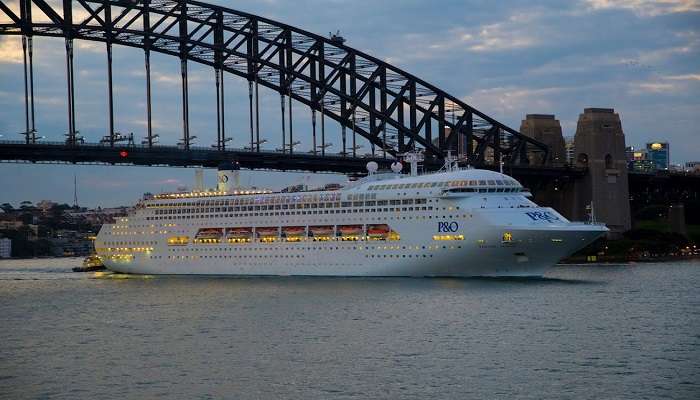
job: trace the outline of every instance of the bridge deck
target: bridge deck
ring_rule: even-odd
[[[177,146],[149,146],[129,145],[112,147],[107,144],[86,143],[74,146],[53,142],[32,144],[16,141],[0,141],[0,161],[9,162],[126,165],[141,166],[200,167],[215,168],[223,162],[238,161],[242,169],[350,173],[365,173],[368,161],[375,161],[383,168],[388,168],[395,159],[376,157],[354,157],[331,154],[287,153],[272,151],[253,151],[238,149],[222,150],[203,148],[192,148],[185,150]],[[506,172],[518,175],[550,177],[571,176],[582,176],[586,170],[567,167],[519,166],[506,166]],[[439,169],[443,164],[438,161],[425,160],[425,167],[430,170]],[[493,165],[483,164],[480,168],[496,169]]]

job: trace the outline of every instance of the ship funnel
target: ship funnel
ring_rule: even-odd
[[[221,192],[230,192],[236,190],[240,188],[240,181],[239,172],[240,168],[237,162],[232,163],[230,162],[219,165],[218,169],[217,180],[218,178],[217,190]]]

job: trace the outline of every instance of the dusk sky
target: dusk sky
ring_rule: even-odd
[[[669,141],[672,163],[700,160],[700,0],[587,0],[565,1],[537,0],[493,1],[438,0],[434,1],[346,0],[243,0],[211,2],[263,16],[323,35],[340,30],[348,45],[390,62],[459,97],[476,108],[516,129],[527,113],[555,114],[562,124],[565,136],[573,136],[579,114],[585,107],[611,107],[621,115],[627,144],[638,146],[653,140]],[[0,164],[0,203],[45,200],[73,203],[73,176],[77,174],[79,203],[88,206],[130,205],[145,192],[169,191],[193,183],[193,169],[47,165]],[[67,130],[65,64],[63,39],[35,38],[35,79],[38,132],[50,141],[60,141]],[[106,57],[103,43],[78,41],[75,59],[76,79],[77,127],[88,142],[96,142],[107,132]],[[117,132],[133,132],[140,140],[145,134],[145,97],[143,51],[115,46],[115,115]],[[18,132],[24,131],[24,102],[20,37],[0,36],[0,140],[22,140]],[[153,55],[154,129],[163,144],[176,144],[181,131],[179,60],[171,56]],[[199,136],[197,146],[213,145],[216,135],[214,76],[212,69],[190,63],[190,116],[192,134]],[[227,80],[227,126],[235,147],[244,147],[248,136],[247,82],[231,75]],[[262,133],[269,141],[265,148],[279,147],[279,95],[262,91]],[[275,189],[307,179],[304,175],[263,172],[245,173],[241,182]],[[303,147],[309,146],[308,114],[294,126]],[[342,181],[342,177],[325,174],[308,177],[310,183]],[[207,183],[214,185],[214,171],[207,171]],[[340,142],[330,133],[335,153]]]

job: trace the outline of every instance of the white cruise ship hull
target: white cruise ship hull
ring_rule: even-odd
[[[139,253],[133,258],[106,258],[105,265],[111,270],[124,273],[162,275],[306,276],[381,277],[542,277],[546,270],[562,259],[591,243],[605,232],[605,228],[595,225],[574,224],[527,226],[480,225],[473,233],[467,233],[462,241],[432,241],[432,222],[412,235],[407,235],[399,242],[371,241],[347,241],[276,243],[215,244],[200,248],[194,255],[185,248],[177,248],[165,259],[147,252]],[[509,241],[502,240],[505,231],[513,236]]]
[[[122,273],[166,275],[299,276],[420,277],[496,277],[501,276],[538,277],[557,262],[589,244],[608,231],[604,226],[570,222],[551,208],[540,207],[526,198],[527,194],[515,180],[502,174],[480,170],[463,170],[412,177],[405,177],[359,184],[339,191],[288,193],[198,195],[192,199],[176,194],[142,203],[128,217],[102,227],[95,244],[97,252],[108,269]]]

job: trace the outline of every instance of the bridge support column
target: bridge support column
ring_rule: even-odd
[[[576,165],[589,168],[587,176],[575,183],[568,194],[567,202],[570,206],[569,215],[578,220],[586,220],[588,214],[587,207],[592,205],[597,221],[605,223],[611,230],[610,237],[618,237],[631,228],[627,162],[625,155],[625,139],[619,115],[613,109],[595,108],[586,108],[579,118],[574,142]]]
[[[315,156],[317,153],[317,149],[316,128],[316,110],[312,109],[312,138],[312,144],[313,148],[312,152]]]
[[[108,87],[108,95],[109,117],[109,132],[110,146],[114,148],[115,141],[114,118],[113,95],[113,88],[112,51],[112,45],[109,41],[106,45],[107,53]]]
[[[289,141],[289,154],[293,154],[294,149],[293,132],[293,119],[292,96],[292,89],[290,84],[289,88],[288,103],[288,109]]]
[[[185,150],[189,150],[190,146],[189,118],[188,103],[188,80],[187,59],[181,59],[181,70],[182,90],[183,134],[183,145]]]
[[[24,70],[23,68],[24,78],[25,106],[25,133],[24,131],[26,145],[30,143],[30,136],[29,113],[29,103],[28,84],[27,45],[27,40],[26,36],[22,36],[23,60]]]
[[[562,133],[562,129],[559,120],[555,119],[555,115],[537,114],[527,114],[525,120],[521,120],[520,133],[537,140],[549,146],[550,151],[547,160],[542,160],[543,155],[536,153],[532,153],[528,154],[529,163],[533,165],[541,165],[543,162],[548,165],[563,166],[566,162],[565,143]]]
[[[257,79],[257,75],[256,73],[255,86],[255,114],[256,122],[255,120],[256,134],[256,152],[260,152],[260,126],[259,103],[259,84]]]
[[[225,111],[225,77],[223,69],[219,69],[220,79],[220,89],[221,111],[221,117],[220,121],[221,127],[221,150],[226,150],[227,137],[226,136]]]
[[[68,37],[65,41],[66,51],[66,63],[67,85],[68,111],[69,131],[67,134],[67,144],[72,145],[76,145],[75,110],[74,79],[73,56],[73,39]]]
[[[220,76],[219,69],[215,67],[215,76],[216,98],[216,109],[217,123],[216,121],[217,127],[217,145],[216,143],[217,150],[221,150],[222,143],[221,132],[221,110],[220,87]]]
[[[152,120],[152,111],[151,88],[151,79],[150,56],[150,50],[146,49],[145,52],[145,61],[146,83],[146,97],[147,119],[147,144],[150,149],[153,145]]]
[[[326,143],[325,138],[325,115],[324,108],[323,99],[321,99],[321,109],[320,113],[321,131],[321,156],[325,156]]]
[[[29,69],[30,107],[31,142],[32,144],[36,143],[36,136],[35,115],[34,96],[33,73],[33,38],[29,35],[27,42],[28,47]]]
[[[284,94],[280,93],[280,97],[281,117],[282,139],[282,152],[286,154],[286,125],[285,120],[286,116],[285,111],[285,98]]]
[[[250,151],[254,151],[254,127],[253,104],[253,81],[249,81],[249,110],[250,132]]]

